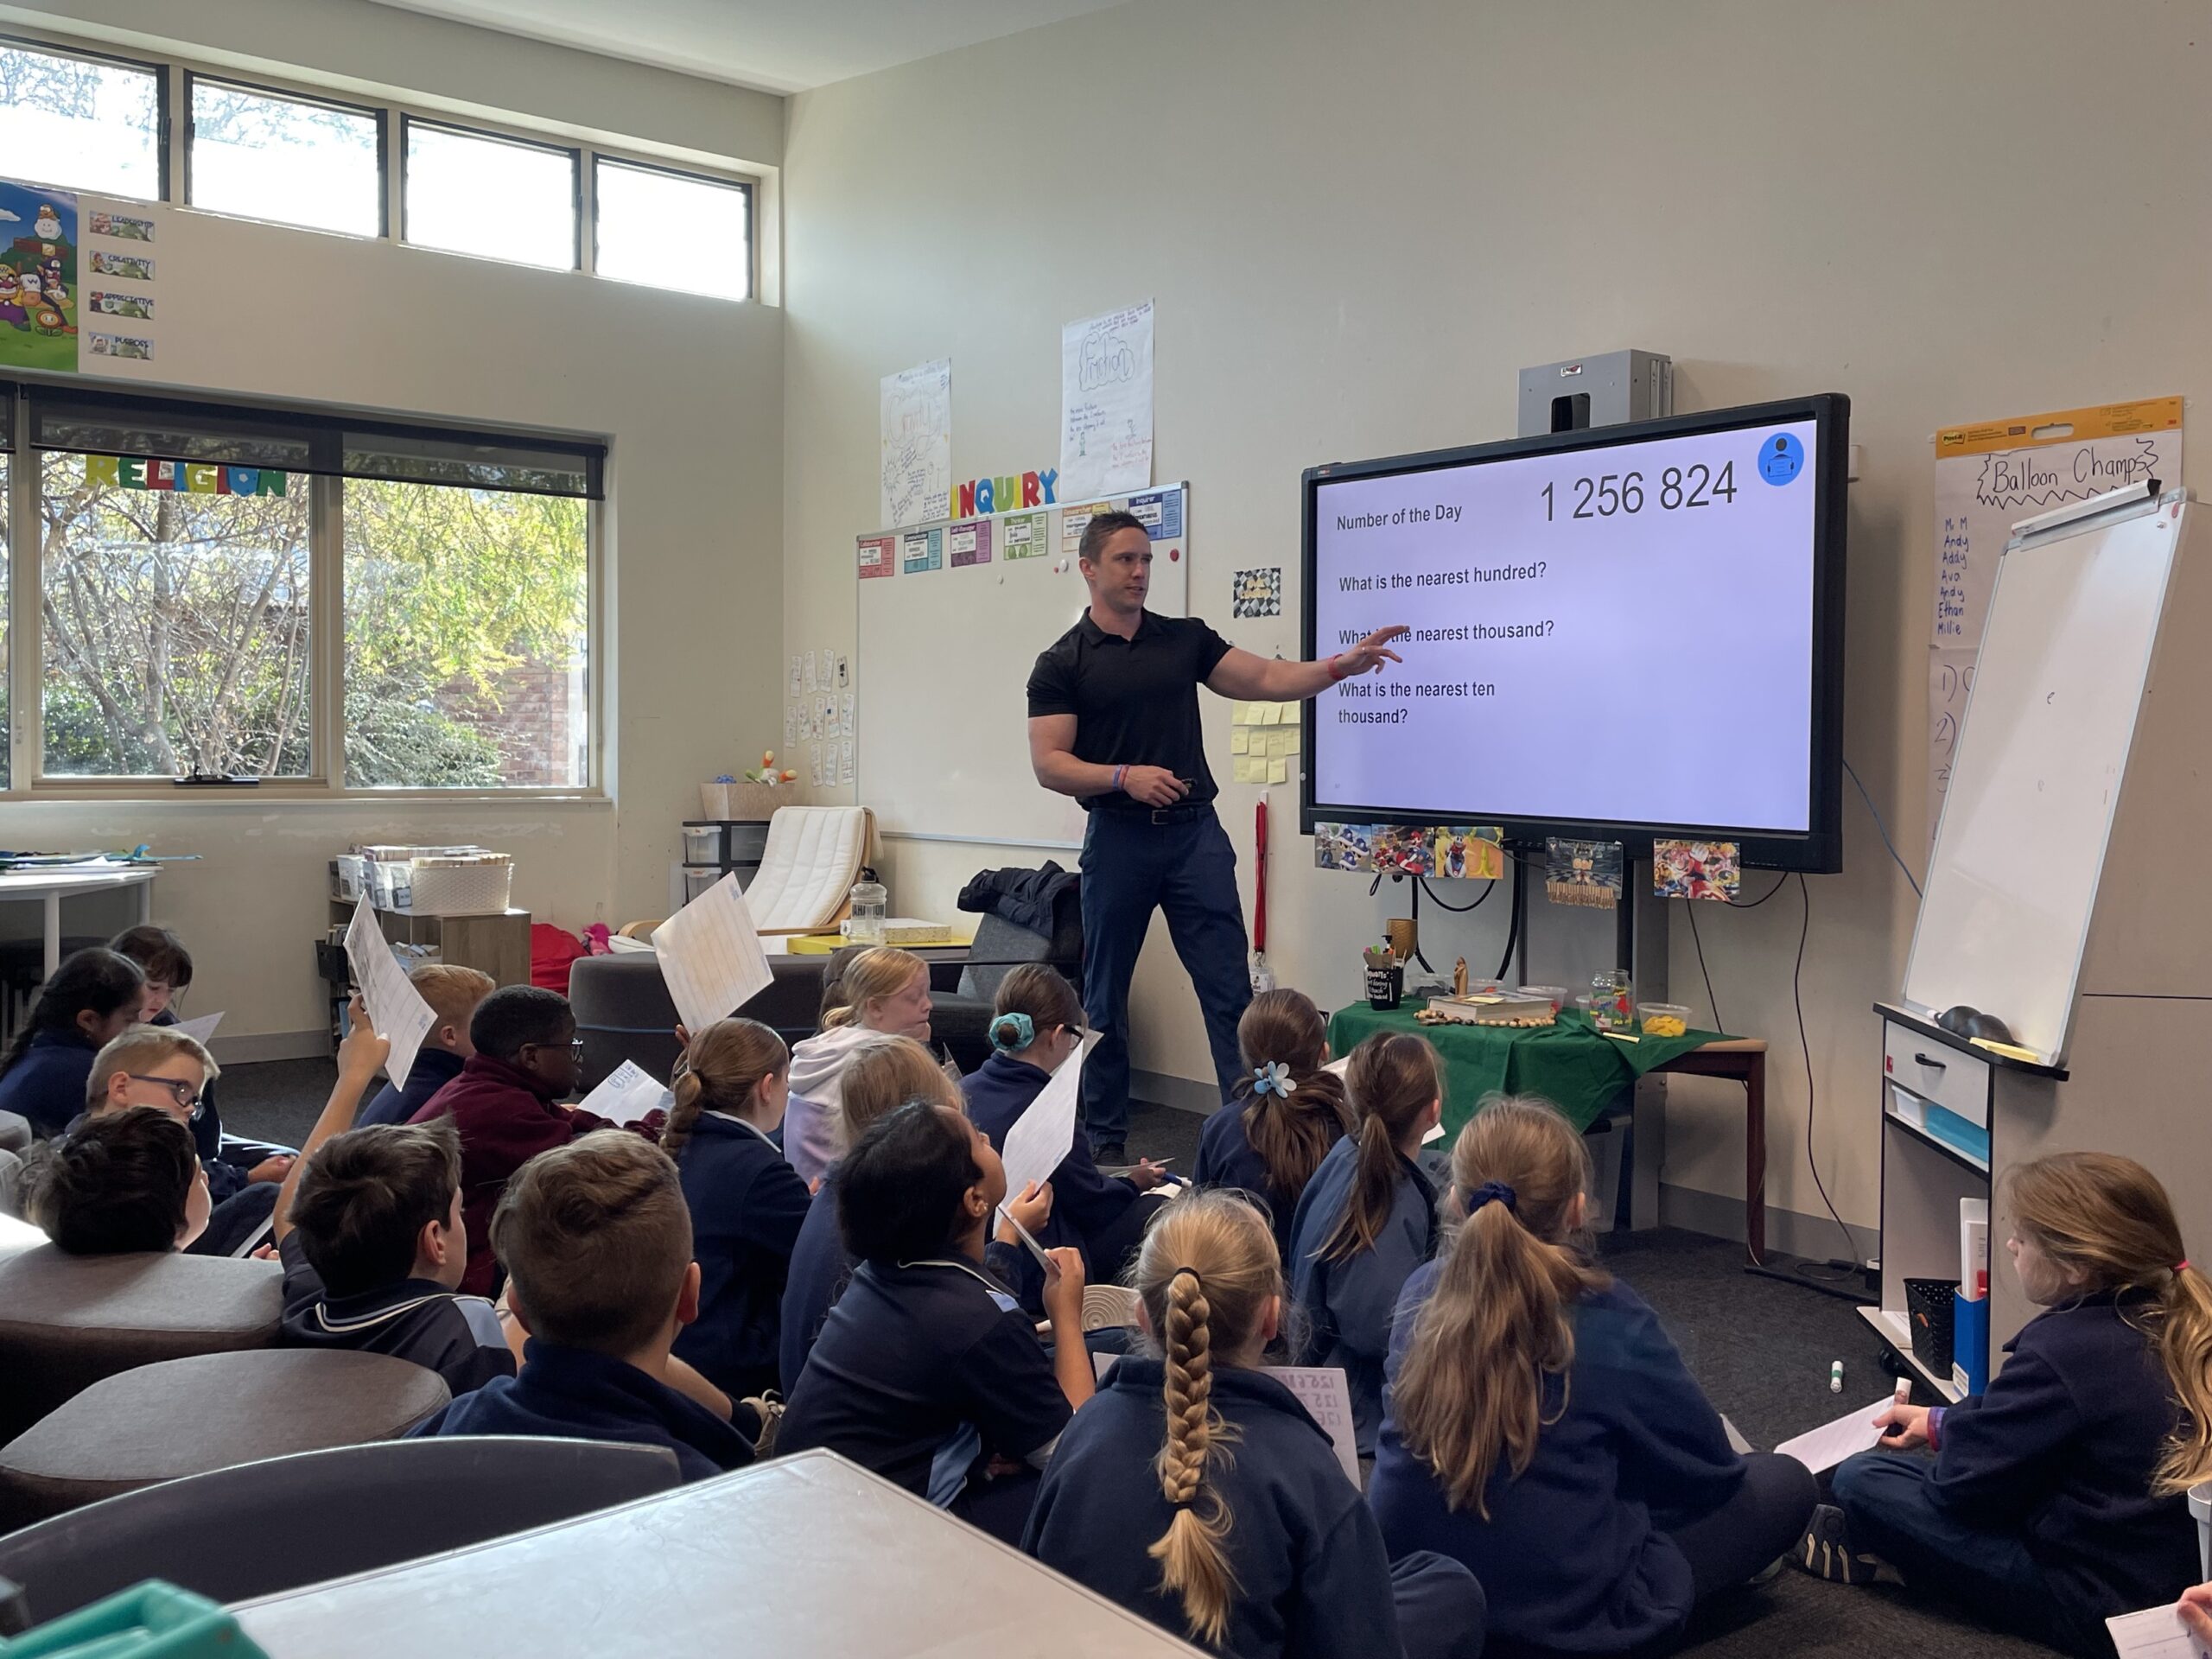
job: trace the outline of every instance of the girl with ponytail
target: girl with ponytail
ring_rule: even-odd
[[[1416,1162],[1423,1138],[1441,1119],[1442,1061],[1425,1038],[1402,1033],[1377,1033],[1353,1050],[1344,1079],[1361,1120],[1358,1132],[1331,1147],[1298,1205],[1294,1219],[1290,1266],[1294,1298],[1305,1318],[1300,1363],[1344,1368],[1359,1452],[1372,1457],[1383,1413],[1384,1370],[1394,1311],[1408,1276],[1434,1255],[1438,1243],[1437,1193]]]
[[[35,1135],[44,1137],[58,1135],[86,1109],[89,1083],[97,1052],[137,1021],[145,994],[145,977],[135,962],[109,949],[96,947],[77,951],[65,960],[40,990],[29,1013],[0,1058],[0,1111],[13,1112],[29,1120]]]
[[[1202,1129],[1193,1178],[1200,1186],[1233,1186],[1260,1195],[1269,1207],[1279,1252],[1289,1257],[1293,1220],[1300,1198],[1329,1150],[1354,1128],[1353,1116],[1343,1080],[1325,1068],[1330,1058],[1323,1017],[1310,996],[1282,988],[1255,995],[1238,1021],[1238,1042],[1245,1073],[1231,1099],[1209,1116]]]
[[[2110,1655],[2105,1618],[2174,1600],[2199,1577],[2196,1535],[2184,1497],[2190,1484],[2212,1477],[2212,1282],[2190,1263],[2173,1208],[2158,1178],[2132,1158],[2087,1152],[2057,1154],[2013,1166],[1999,1189],[2010,1210],[2009,1251],[2023,1293],[2043,1309],[2007,1346],[2003,1368],[1983,1392],[1947,1408],[1898,1407],[1885,1412],[1885,1448],[1934,1447],[1934,1461],[1879,1449],[1846,1461],[1833,1476],[1837,1507],[1822,1506],[1798,1560],[1822,1576],[1858,1581],[1871,1576],[1874,1558],[1891,1563],[1911,1586],[1939,1584],[1993,1623],[2073,1653]]]
[[[1030,963],[1013,969],[1000,983],[988,1033],[994,1051],[981,1068],[961,1081],[968,1116],[1002,1153],[1006,1135],[1044,1089],[1053,1072],[1077,1052],[1083,1041],[1084,1015],[1072,986],[1049,963]],[[1050,1220],[1033,1234],[1045,1248],[1074,1247],[1083,1253],[1087,1277],[1093,1282],[1118,1281],[1125,1262],[1142,1236],[1147,1207],[1139,1197],[1166,1178],[1162,1166],[1141,1160],[1126,1177],[1107,1177],[1098,1171],[1086,1135],[1081,1135],[1047,1182],[1051,1204]],[[1024,1253],[1015,1287],[1025,1307],[1033,1313],[1042,1313],[1043,1271]]]
[[[1482,1591],[1464,1567],[1430,1554],[1390,1562],[1376,1522],[1316,1422],[1260,1362],[1282,1321],[1282,1281],[1268,1220],[1241,1192],[1213,1189],[1171,1204],[1145,1236],[1135,1277],[1146,1330],[1157,1339],[1155,1352],[1124,1357],[1063,1434],[1031,1514],[1023,1547],[1030,1554],[1179,1637],[1238,1659],[1274,1659],[1286,1655],[1408,1655],[1410,1659],[1471,1659],[1483,1646]]]
[[[778,1386],[781,1308],[791,1256],[809,1208],[810,1191],[771,1138],[783,1122],[788,1090],[789,1052],[775,1031],[753,1020],[728,1017],[691,1034],[671,1086],[674,1100],[660,1144],[677,1164],[692,1224],[693,1252],[701,1273],[698,1319],[678,1332],[674,1352],[735,1400],[758,1396]]]
[[[1745,1583],[1789,1549],[1815,1508],[1814,1477],[1795,1459],[1732,1451],[1724,1426],[1643,1299],[1594,1266],[1584,1244],[1589,1166],[1581,1137],[1548,1103],[1520,1097],[1487,1101],[1454,1146],[1442,1254],[1409,1280],[1392,1330],[1389,1418],[1381,1438],[1370,1498],[1391,1549],[1433,1548],[1468,1566],[1489,1591],[1491,1627],[1520,1654],[1658,1654],[1671,1648],[1698,1599]]]

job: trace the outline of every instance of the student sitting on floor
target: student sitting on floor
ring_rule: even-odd
[[[1696,1602],[1744,1584],[1788,1551],[1815,1503],[1812,1475],[1793,1458],[1732,1452],[1723,1425],[1643,1299],[1596,1266],[1583,1246],[1589,1166],[1581,1136],[1547,1103],[1509,1097],[1487,1103],[1456,1141],[1446,1215],[1455,1217],[1442,1255],[1408,1283],[1394,1325],[1388,1414],[1368,1497],[1393,1552],[1433,1548],[1468,1565],[1485,1587],[1493,1652],[1650,1655],[1671,1650]]]
[[[1281,1324],[1283,1282],[1269,1223],[1241,1192],[1219,1190],[1187,1196],[1169,1205],[1144,1240],[1135,1275],[1146,1330],[1158,1339],[1157,1354],[1122,1358],[1105,1387],[1063,1434],[1039,1491],[1022,1545],[1034,1557],[1166,1629],[1238,1659],[1274,1659],[1288,1654],[1473,1656],[1483,1648],[1483,1592],[1464,1566],[1429,1554],[1390,1563],[1374,1516],[1344,1474],[1328,1437],[1287,1389],[1259,1366]]]
[[[1372,1457],[1383,1414],[1382,1394],[1394,1313],[1408,1277],[1436,1254],[1440,1230],[1435,1189],[1416,1162],[1423,1135],[1440,1120],[1441,1061],[1426,1039],[1403,1033],[1376,1034],[1355,1048],[1344,1077],[1360,1118],[1359,1133],[1332,1146],[1300,1200],[1294,1219],[1290,1269],[1294,1299],[1306,1318],[1300,1363],[1344,1368],[1359,1453]]]
[[[130,1027],[98,1052],[87,1083],[87,1109],[97,1116],[136,1107],[153,1107],[164,1112],[191,1133],[201,1111],[207,1087],[219,1072],[215,1062],[199,1041],[175,1028],[140,1025]],[[194,1141],[214,1206],[210,1221],[188,1249],[190,1254],[225,1256],[245,1254],[265,1239],[279,1188],[262,1180],[238,1187],[226,1198],[216,1198],[219,1174],[229,1167],[204,1155]]]
[[[284,1274],[284,1309],[278,1345],[355,1350],[404,1358],[438,1372],[455,1397],[517,1370],[506,1333],[491,1301],[455,1294],[468,1257],[461,1211],[460,1147],[450,1122],[354,1128],[357,1109],[390,1052],[356,999],[350,1030],[338,1053],[340,1077],[280,1196],[275,1226]]]
[[[529,1337],[518,1376],[494,1380],[454,1402],[412,1432],[416,1434],[540,1435],[665,1446],[675,1452],[686,1481],[749,1465],[759,1426],[752,1410],[740,1407],[734,1424],[681,1392],[666,1379],[676,1334],[697,1313],[699,1272],[691,1257],[690,1218],[675,1166],[658,1148],[635,1135],[606,1131],[534,1157],[510,1181],[492,1224],[493,1243],[510,1276],[509,1305]]]
[[[780,1319],[779,1370],[787,1392],[796,1382],[823,1323],[849,1281],[858,1261],[848,1252],[838,1223],[837,1189],[840,1165],[833,1164],[818,1183],[792,1252]],[[879,1036],[855,1049],[842,1076],[840,1144],[855,1145],[872,1126],[901,1105],[921,1100],[959,1111],[963,1105],[961,1092],[926,1049],[909,1038]],[[1001,1221],[986,1254],[986,1266],[1007,1287],[1015,1286],[1027,1253],[1013,1227]],[[1006,1210],[1036,1238],[1048,1224],[1054,1198],[1050,1182],[1009,1200]]]
[[[754,1020],[728,1017],[691,1035],[672,1085],[674,1104],[662,1135],[661,1147],[677,1161],[689,1211],[701,1277],[699,1317],[676,1338],[675,1351],[715,1384],[740,1399],[780,1387],[778,1363],[781,1309],[793,1247],[810,1209],[810,1192],[771,1138],[784,1117],[790,1054],[779,1035]]]
[[[823,1326],[795,1384],[778,1441],[781,1452],[827,1446],[1010,1542],[1020,1537],[1039,1471],[1070,1417],[1094,1392],[1092,1360],[1080,1336],[1084,1277],[1080,1253],[1066,1247],[1050,1253],[1056,1272],[1045,1294],[1057,1340],[1049,1354],[1014,1296],[983,1268],[991,1218],[1006,1195],[1004,1171],[987,1137],[955,1109],[919,1101],[899,1107],[869,1129],[839,1166],[838,1212],[848,1249],[861,1262]]]
[[[1255,995],[1238,1021],[1238,1045],[1247,1072],[1234,1098],[1213,1112],[1202,1126],[1193,1179],[1201,1186],[1228,1186],[1255,1193],[1268,1204],[1279,1252],[1287,1261],[1290,1257],[1293,1224],[1300,1198],[1328,1152],[1356,1127],[1343,1079],[1324,1069],[1330,1058],[1323,1017],[1311,998],[1294,989],[1281,988]]]
[[[281,1183],[295,1161],[289,1151],[225,1135],[216,1097],[216,1071],[211,1068],[200,1090],[199,1109],[188,1126],[209,1176],[211,1194],[218,1205],[253,1183]],[[146,1025],[166,1028],[180,1024],[174,1005],[192,985],[194,960],[178,936],[168,930],[149,923],[127,930],[111,939],[109,948],[136,963],[144,977],[144,994],[138,1019]]]
[[[135,1107],[83,1117],[63,1137],[34,1148],[22,1175],[25,1214],[62,1251],[78,1255],[175,1252],[187,1248],[207,1225],[211,1209],[205,1175],[188,1132],[169,1115],[152,1107]]]
[[[144,976],[135,963],[109,949],[95,947],[74,953],[62,963],[41,989],[24,1023],[0,1059],[0,1109],[27,1118],[36,1135],[58,1135],[86,1108],[88,1079],[99,1050],[137,1021],[144,995]]]
[[[474,1051],[468,1036],[474,1011],[497,987],[491,976],[476,969],[448,963],[426,963],[410,970],[409,980],[433,1012],[435,1022],[416,1055],[404,1087],[388,1082],[358,1115],[359,1126],[410,1122],[441,1089],[458,1077]]]
[[[839,1154],[839,1107],[843,1069],[855,1050],[874,1034],[901,1035],[926,1045],[931,1039],[931,1001],[929,967],[912,953],[887,946],[842,950],[833,955],[824,974],[820,1032],[795,1046],[790,1075],[790,1099],[782,1141],[789,1162],[809,1184],[817,1180]]]
[[[565,997],[539,988],[516,985],[495,991],[480,1004],[472,1018],[470,1038],[474,1051],[458,1077],[435,1094],[410,1121],[419,1124],[450,1115],[459,1135],[462,1155],[463,1206],[470,1254],[461,1287],[476,1295],[493,1294],[499,1268],[490,1240],[491,1219],[509,1179],[532,1157],[594,1130],[614,1127],[597,1116],[558,1103],[573,1090],[575,1079],[575,1021]]]
[[[2007,1178],[2013,1226],[2008,1245],[2023,1293],[2044,1310],[2006,1347],[2006,1363],[1984,1392],[1949,1407],[1892,1408],[1885,1447],[1934,1447],[1934,1460],[1878,1450],[1847,1460],[1832,1477],[1838,1508],[1822,1507],[1799,1559],[1822,1576],[1862,1580],[1872,1575],[1864,1551],[1897,1567],[1913,1588],[1936,1591],[2004,1628],[2076,1654],[2110,1654],[2105,1618],[2173,1601],[2200,1575],[2195,1529],[2184,1499],[2188,1486],[2212,1474],[2212,1283],[2190,1265],[2169,1196],[2152,1172],[2129,1158],[2088,1152],[2057,1154],[2015,1166]]]
[[[1052,1074],[1082,1045],[1083,1014],[1071,985],[1050,964],[1033,963],[1014,968],[1001,982],[988,1032],[994,1051],[981,1068],[960,1082],[968,1115],[1002,1154],[1007,1134],[1043,1090]],[[1087,1279],[1093,1283],[1118,1281],[1124,1262],[1141,1241],[1150,1209],[1139,1196],[1166,1178],[1162,1166],[1141,1160],[1128,1177],[1107,1178],[1097,1170],[1086,1135],[1077,1135],[1071,1151],[1052,1172],[1051,1220],[1033,1236],[1046,1247],[1072,1246],[1083,1251]],[[1018,1264],[1017,1294],[1032,1314],[1042,1313],[1043,1270],[1024,1252]]]

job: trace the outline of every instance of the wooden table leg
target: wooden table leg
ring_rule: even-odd
[[[1765,1056],[1761,1054],[1753,1056],[1744,1079],[1746,1116],[1746,1165],[1745,1221],[1747,1253],[1751,1265],[1763,1265],[1765,1250],[1764,1206],[1764,1192],[1766,1160]]]

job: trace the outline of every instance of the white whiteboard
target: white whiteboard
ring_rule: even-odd
[[[992,562],[856,581],[856,801],[873,809],[886,833],[1067,847],[1082,842],[1085,815],[1074,799],[1046,791],[1034,779],[1028,758],[1027,683],[1037,657],[1074,624],[1088,604],[1088,590],[1071,551],[1062,550],[1063,510],[1051,509],[1046,556],[1007,561],[995,545]],[[1161,615],[1183,616],[1188,611],[1188,489],[1179,483],[1138,493],[1180,493],[1179,534],[1156,537],[1147,608]]]
[[[1905,1000],[1933,1012],[1964,1003],[2005,1019],[2018,1041],[2050,1062],[2063,1056],[2083,948],[2185,511],[2177,499],[2088,519],[2088,527],[2017,537],[2002,557],[1905,975]]]

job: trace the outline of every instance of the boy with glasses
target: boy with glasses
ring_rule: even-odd
[[[203,1113],[203,1096],[220,1070],[200,1042],[175,1028],[137,1024],[99,1050],[87,1084],[87,1109],[97,1118],[138,1108],[155,1108],[190,1133]],[[278,1189],[274,1181],[257,1181],[221,1195],[216,1172],[232,1173],[218,1160],[199,1155],[214,1207],[207,1228],[184,1248],[192,1255],[241,1255],[265,1241]]]

